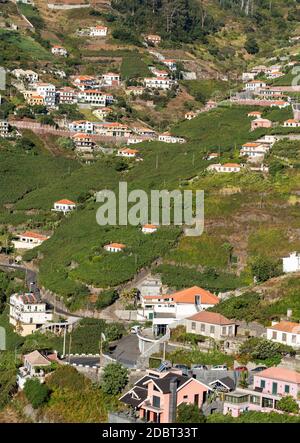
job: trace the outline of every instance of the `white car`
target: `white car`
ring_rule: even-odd
[[[131,327],[131,333],[133,334],[137,334],[140,330],[140,326],[138,325]]]
[[[225,370],[229,369],[227,367],[227,365],[214,365],[216,366],[212,366],[211,369],[212,370],[217,370],[215,371],[220,370]]]

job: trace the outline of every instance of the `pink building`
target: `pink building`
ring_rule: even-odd
[[[298,403],[300,405],[299,395],[300,389],[300,373],[289,369],[277,367],[273,367],[266,369],[254,376],[253,385],[246,389],[239,388],[238,390],[225,395],[223,413],[226,414],[228,413],[235,417],[239,416],[242,412],[251,411],[269,412],[277,409],[276,408],[277,402],[284,396],[289,395],[293,397]]]
[[[163,423],[170,423],[175,422],[176,418],[177,407],[182,403],[196,404],[200,409],[207,398],[207,395],[211,388],[203,383],[191,377],[183,376],[181,371],[173,369],[170,371],[161,373],[154,370],[148,370],[147,375],[137,381],[132,389],[120,398],[120,401],[126,404],[135,410],[138,416],[148,422]]]
[[[272,121],[268,120],[269,119],[257,118],[251,122],[251,130],[254,130],[260,128],[272,128]]]

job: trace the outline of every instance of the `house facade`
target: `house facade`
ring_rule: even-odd
[[[152,89],[160,89],[167,90],[171,88],[174,83],[174,81],[168,78],[162,77],[148,77],[150,78],[145,78],[144,81],[145,87]]]
[[[27,380],[32,379],[37,379],[41,383],[43,383],[45,379],[45,374],[44,369],[51,366],[51,361],[46,357],[36,350],[28,354],[24,355],[23,360],[23,365],[19,368],[17,376],[17,384],[20,390],[24,390],[23,389]]]
[[[46,236],[45,236],[35,232],[29,231],[27,231],[22,234],[17,235],[17,240],[13,240],[12,242],[15,248],[18,249],[31,249],[40,245],[50,237]]]
[[[297,252],[293,252],[287,257],[285,257],[282,259],[283,263],[283,272],[286,273],[292,272],[296,272],[300,271],[300,254]]]
[[[185,324],[185,319],[199,312],[216,305],[219,301],[217,296],[202,288],[195,286],[171,294],[153,295],[146,296],[141,297],[141,307],[137,310],[138,319],[152,320],[153,331],[155,335],[163,335],[166,333],[167,329],[170,324]]]
[[[267,328],[267,339],[279,343],[293,347],[295,349],[300,349],[300,324],[298,323],[287,321],[280,321],[279,323],[275,323],[271,326]]]
[[[126,245],[121,243],[110,243],[112,244],[105,245],[104,248],[106,251],[111,252],[122,252],[126,247]]]
[[[230,414],[234,417],[238,417],[241,413],[249,411],[256,411],[268,413],[277,410],[277,404],[280,399],[288,395],[292,396],[300,406],[299,396],[300,388],[300,373],[289,369],[277,367],[272,367],[262,371],[254,376],[253,384],[246,389],[239,388],[239,389],[225,395],[223,414]]]
[[[9,321],[21,336],[26,336],[30,334],[46,323],[52,320],[52,312],[47,309],[46,303],[42,301],[38,295],[31,293],[22,293],[18,294],[13,294],[10,298],[10,302]]]
[[[63,212],[64,214],[70,212],[75,209],[76,205],[76,203],[70,200],[66,199],[62,199],[54,203],[54,207],[53,209],[54,211]]]
[[[169,132],[162,133],[164,134],[159,135],[158,140],[159,141],[167,143],[181,143],[181,144],[186,142],[186,140],[184,138],[171,135]]]
[[[241,172],[241,166],[240,164],[232,163],[227,163],[225,164],[213,164],[208,166],[207,170],[215,172],[224,173],[237,173]]]
[[[213,338],[216,340],[223,340],[229,337],[234,337],[236,334],[236,325],[234,321],[228,319],[222,315],[217,313],[203,311],[197,313],[190,317],[186,318],[186,332],[196,334],[202,335]]]
[[[200,409],[207,398],[209,393],[212,389],[207,385],[191,377],[187,377],[183,376],[181,371],[173,370],[161,373],[153,370],[148,370],[146,375],[137,381],[132,389],[121,397],[120,401],[135,411],[138,416],[148,422],[161,423],[172,423],[176,422],[176,416],[177,408],[181,403],[194,404]]]

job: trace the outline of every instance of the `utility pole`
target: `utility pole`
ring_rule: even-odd
[[[68,362],[70,365],[70,358],[71,348],[72,338],[72,334],[70,334],[69,349],[68,358]]]
[[[64,333],[63,348],[63,356],[65,356],[66,346],[66,328],[65,326]]]

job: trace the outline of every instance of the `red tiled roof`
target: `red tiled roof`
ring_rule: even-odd
[[[33,238],[41,240],[47,240],[48,237],[45,236],[35,232],[31,231],[27,231],[19,235],[19,237],[26,237]]]
[[[264,370],[257,374],[256,373],[256,377],[269,378],[283,381],[295,383],[300,384],[300,373],[286,368],[275,367],[271,367]]]
[[[212,324],[223,325],[227,325],[234,324],[234,321],[228,319],[224,316],[218,313],[203,311],[189,317],[188,316],[188,320],[198,321],[200,322]]]
[[[70,200],[66,199],[61,199],[61,200],[54,202],[58,204],[74,205],[76,204],[76,203]]]
[[[213,305],[219,303],[219,300],[217,296],[206,290],[197,286],[192,286],[194,287],[189,288],[176,292],[172,294],[161,296],[161,298],[171,298],[174,302],[179,303],[195,303],[195,295],[199,295],[201,299],[201,304],[211,304]]]

